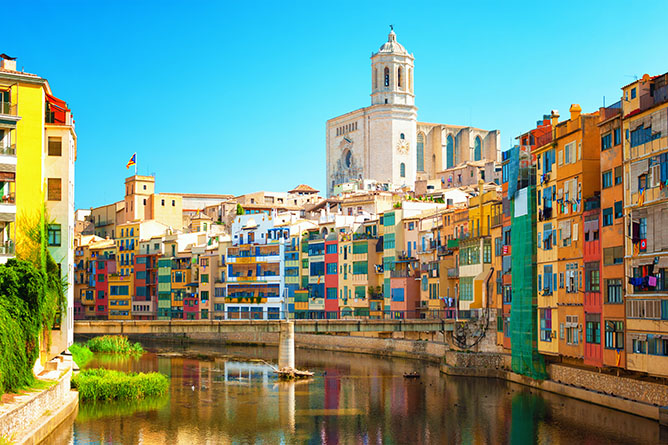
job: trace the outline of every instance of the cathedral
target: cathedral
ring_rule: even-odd
[[[414,189],[415,182],[442,177],[448,170],[471,161],[499,161],[499,130],[489,131],[471,127],[417,122],[414,88],[414,57],[397,41],[395,32],[391,30],[387,40],[371,58],[371,105],[334,118],[327,121],[327,191],[330,196],[336,185],[358,180],[373,180]]]

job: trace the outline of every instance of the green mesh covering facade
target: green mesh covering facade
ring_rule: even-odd
[[[514,196],[510,196],[512,217],[511,223],[512,243],[511,257],[512,267],[512,296],[510,318],[510,328],[512,370],[517,373],[541,380],[547,377],[544,360],[537,348],[538,335],[537,314],[537,283],[536,266],[537,262],[536,239],[536,201],[535,170],[530,163],[530,157],[522,159],[523,153],[518,150],[513,153],[515,158],[510,161],[519,164],[518,184]]]

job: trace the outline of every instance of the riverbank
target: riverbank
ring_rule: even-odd
[[[77,392],[71,390],[72,366],[71,356],[60,355],[46,365],[47,374],[39,378],[42,382],[54,382],[49,388],[34,392],[28,392],[13,396],[11,402],[0,404],[0,436],[11,443],[19,445],[40,443],[64,422],[73,420],[77,414],[79,398]]]
[[[497,353],[471,353],[451,351],[447,343],[396,338],[382,338],[354,335],[346,336],[338,335],[295,334],[295,348],[361,353],[378,356],[397,357],[421,360],[439,365],[441,372],[448,375],[494,378],[521,384],[527,386],[659,421],[663,426],[668,424],[668,386],[629,378],[608,375],[560,364],[548,365],[547,371],[550,378],[543,381],[534,380],[510,371],[510,355]],[[232,333],[204,334],[192,333],[185,335],[151,336],[152,340],[190,344],[216,344],[278,346],[278,334],[266,333]],[[131,336],[138,341],[142,336]]]

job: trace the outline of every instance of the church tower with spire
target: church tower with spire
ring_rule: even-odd
[[[370,179],[382,183],[390,183],[395,186],[407,186],[413,189],[416,178],[416,135],[417,109],[415,105],[413,85],[414,73],[414,58],[397,40],[395,32],[391,30],[387,40],[371,58],[371,105],[329,120],[327,124],[327,185],[328,195],[332,195],[336,185],[352,181]]]

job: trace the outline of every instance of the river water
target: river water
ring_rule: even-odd
[[[317,375],[308,381],[279,382],[268,365],[259,360],[276,361],[277,349],[266,347],[223,347],[191,346],[186,349],[172,346],[168,348],[153,347],[139,359],[98,356],[86,367],[103,367],[129,371],[157,371],[171,377],[169,396],[139,402],[81,403],[76,420],[63,425],[46,441],[50,444],[260,444],[532,444],[649,444],[668,443],[668,431],[657,422],[499,380],[443,376],[436,366],[417,361],[337,352],[297,350],[297,368],[313,370]],[[405,379],[403,373],[418,370],[420,379]]]

